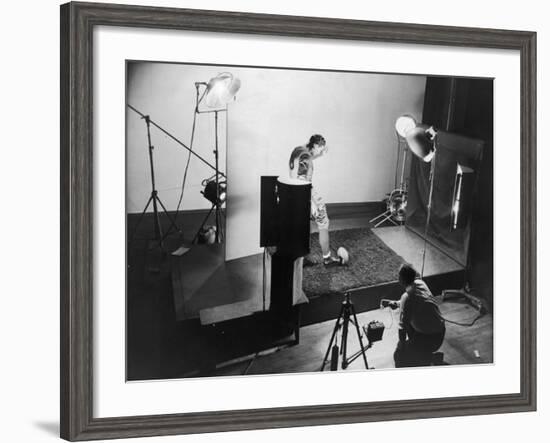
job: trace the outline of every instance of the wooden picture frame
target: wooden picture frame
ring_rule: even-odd
[[[527,32],[319,18],[85,3],[70,3],[61,6],[61,437],[67,441],[227,431],[419,418],[533,411],[536,406],[536,33]],[[100,25],[270,35],[310,38],[337,39],[519,50],[521,67],[521,303],[521,388],[519,394],[511,394],[294,407],[248,410],[203,412],[179,414],[93,418],[93,329],[92,314],[93,240],[92,236],[93,214],[92,132],[93,104],[92,80],[93,28]]]

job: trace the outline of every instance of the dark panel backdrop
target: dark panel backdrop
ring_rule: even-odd
[[[493,142],[494,115],[493,92],[493,79],[483,79],[440,77],[427,77],[422,122],[426,125],[432,125],[443,131],[480,140],[483,144],[483,153],[480,165],[476,193],[476,198],[473,202],[470,237],[470,267],[467,274],[468,282],[491,303],[493,298],[493,156],[494,149]],[[428,165],[423,165],[415,159],[411,166],[411,175],[416,172],[420,177],[427,177]]]
[[[457,172],[457,165],[461,165],[472,169],[474,175],[478,175],[480,169],[483,147],[483,141],[439,130],[438,134],[436,155],[432,161],[435,162],[432,204],[430,220],[428,228],[428,237],[429,241],[462,265],[466,267],[471,231],[469,222],[452,230],[452,209],[454,202],[455,179]],[[431,165],[414,157],[411,166],[411,172],[409,188],[409,197],[407,209],[407,227],[424,236],[430,185],[429,176]],[[475,192],[467,192],[462,197],[462,204],[459,210],[466,214],[468,221],[472,212]]]

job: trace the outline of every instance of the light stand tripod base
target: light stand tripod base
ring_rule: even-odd
[[[181,230],[177,226],[174,219],[170,215],[158,195],[155,179],[154,156],[153,154],[154,150],[151,139],[151,130],[150,132],[151,121],[149,115],[143,115],[133,108],[129,107],[139,114],[146,123],[149,160],[151,184],[151,194],[143,210],[130,238],[130,246],[133,242],[138,228],[151,203],[153,206],[154,228],[154,240],[158,242],[159,247],[163,253],[165,252],[163,243],[166,236],[172,228],[176,227],[176,231],[181,233]],[[166,234],[162,234],[162,226],[160,222],[159,211],[159,205],[170,222],[170,226]]]
[[[156,190],[153,190],[151,194],[133,230],[129,243],[131,245],[133,244],[138,229],[150,205],[153,204],[154,230],[154,237],[149,240],[156,242],[157,246],[165,253],[164,240],[173,228],[182,236],[182,233],[172,216],[168,212],[160,199]],[[170,223],[169,229],[163,235],[160,219],[160,215],[161,213],[158,208],[159,204],[165,216],[169,221]]]
[[[376,228],[385,222],[388,221],[392,223],[396,226],[400,226],[399,225],[394,219],[393,221],[393,215],[392,211],[388,210],[385,211],[385,212],[369,220],[369,223],[373,223],[377,220],[382,219],[376,223],[374,227]]]

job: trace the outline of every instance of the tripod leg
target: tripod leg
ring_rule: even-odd
[[[216,214],[215,218],[216,220],[216,235],[215,239],[216,243],[220,243],[222,238],[221,225],[221,220],[220,209],[219,205],[216,205],[216,210],[215,208]]]
[[[397,226],[398,224],[393,220],[391,212],[387,211],[389,212],[385,213],[383,219],[380,221],[374,226],[375,228],[384,223],[387,221],[389,221],[395,225]]]
[[[214,209],[215,205],[214,206],[213,204],[208,213],[201,224],[195,235],[195,236],[192,241],[192,244],[195,244],[199,234],[201,230],[204,226],[211,214]]]
[[[349,311],[349,306],[346,305],[344,308],[344,314],[343,329],[341,342],[342,362],[342,369],[346,369],[348,365],[347,356],[347,343],[349,323],[350,318]]]
[[[163,240],[162,227],[161,227],[157,204],[158,198],[158,197],[155,190],[152,195],[153,197],[154,222],[155,238],[159,243],[160,248],[163,252],[164,251]]]
[[[138,228],[153,198],[153,195],[151,195],[148,200],[145,207],[140,215],[139,219],[134,228],[132,234],[130,238],[130,244],[132,244],[134,240]]]
[[[339,350],[336,342],[332,347],[330,363],[330,371],[336,371],[338,370],[338,366]]]
[[[351,308],[352,313],[356,330],[360,346],[360,350],[362,354],[366,370],[367,369],[370,369],[369,368],[366,356],[366,350],[363,344],[363,342],[358,323],[355,310],[353,306],[353,305],[349,308]]]
[[[220,241],[224,241],[225,239],[225,235],[224,228],[226,225],[226,220],[225,215],[221,207],[220,210]]]
[[[340,326],[340,321],[342,317],[343,313],[344,306],[342,304],[342,307],[338,317],[336,321],[330,341],[322,363],[321,370],[322,371],[323,371],[328,359],[328,357],[331,351],[332,345],[334,341],[337,332]]]
[[[382,217],[384,217],[386,213],[384,211],[384,213],[377,216],[369,220],[369,223],[374,223],[374,222]]]
[[[215,210],[215,224],[216,230],[215,239],[215,243],[220,243],[222,242],[221,237],[222,239],[221,225],[220,210],[219,205],[216,205]]]
[[[175,227],[176,232],[181,232],[181,230],[180,230],[175,222],[174,218],[169,214],[166,208],[163,203],[159,197],[157,197],[158,202],[161,206],[166,216],[170,222],[170,226],[168,230],[164,233],[163,240],[169,234],[173,227],[174,229]]]

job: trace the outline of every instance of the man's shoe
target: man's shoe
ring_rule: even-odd
[[[336,257],[330,256],[331,257],[323,258],[323,263],[325,267],[327,267],[338,266],[342,264],[342,261],[340,257]]]

